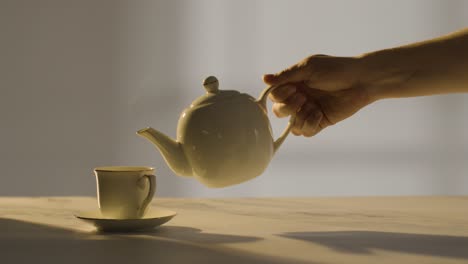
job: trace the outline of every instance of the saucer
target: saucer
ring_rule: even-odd
[[[74,215],[79,219],[92,224],[100,231],[133,231],[146,229],[150,229],[161,225],[167,222],[173,218],[176,214],[176,212],[164,209],[149,209],[147,213],[141,218],[133,219],[119,219],[104,217],[99,210],[81,212]]]

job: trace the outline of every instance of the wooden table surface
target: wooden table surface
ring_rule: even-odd
[[[468,197],[373,197],[351,198],[253,198],[211,199],[154,199],[152,206],[174,210],[179,214],[168,223],[151,231],[128,233],[98,233],[90,225],[75,218],[72,214],[84,210],[92,210],[97,208],[96,199],[87,197],[49,197],[35,198],[5,197],[0,199],[0,263],[209,263],[437,263],[468,263]]]

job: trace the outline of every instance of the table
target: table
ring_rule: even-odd
[[[96,199],[89,197],[4,197],[0,198],[0,263],[172,263],[394,263],[468,263],[468,197],[457,196],[453,197],[364,197],[342,198],[238,198],[218,199],[158,198],[153,201],[152,206],[174,210],[179,214],[168,223],[151,231],[127,233],[99,233],[90,225],[75,218],[72,214],[84,210],[96,210]]]

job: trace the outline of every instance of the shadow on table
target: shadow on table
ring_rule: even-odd
[[[10,219],[0,218],[0,263],[64,263],[71,264],[110,263],[114,264],[127,263],[232,263],[297,263],[289,260],[247,253],[241,250],[227,249],[212,243],[255,242],[259,238],[251,237],[216,234],[205,234],[200,230],[192,228],[167,226],[163,228],[149,232],[104,234],[80,232],[51,226]]]
[[[372,254],[371,250],[376,249],[399,252],[425,255],[457,258],[468,259],[468,237],[418,234],[385,232],[365,231],[339,231],[337,232],[295,232],[280,234],[278,236],[295,239],[316,243],[341,252],[363,254]]]
[[[177,226],[162,226],[156,229],[139,232],[135,232],[134,234],[143,233],[147,236],[151,236],[161,238],[165,238],[178,240],[188,242],[207,244],[217,244],[249,242],[253,242],[258,241],[263,239],[261,238],[250,236],[227,235],[225,234],[203,233],[202,230],[194,228],[189,227]]]

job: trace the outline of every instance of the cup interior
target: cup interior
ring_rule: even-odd
[[[151,167],[139,166],[106,166],[104,167],[99,167],[95,168],[95,171],[112,172],[134,172],[147,171],[151,171],[155,169]]]

